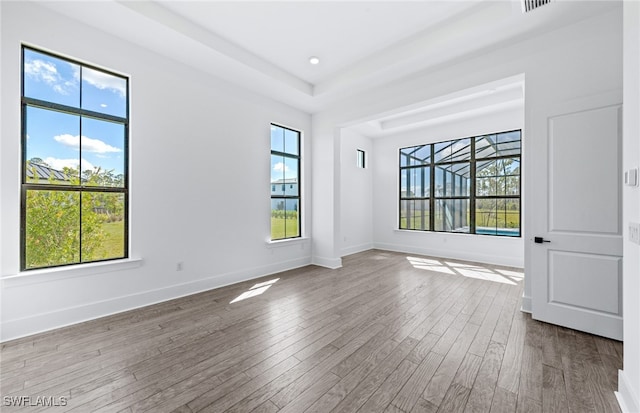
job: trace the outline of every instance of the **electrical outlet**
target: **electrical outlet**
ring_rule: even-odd
[[[182,271],[183,269],[183,262],[178,262],[176,265],[176,271]]]
[[[628,227],[629,231],[629,241],[634,242],[632,243],[640,244],[640,223],[630,222]]]

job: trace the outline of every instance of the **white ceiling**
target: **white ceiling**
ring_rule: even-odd
[[[479,53],[510,42],[522,40],[578,21],[619,6],[619,1],[585,1],[559,0],[527,14],[522,14],[519,0],[327,1],[153,1],[96,0],[80,2],[41,1],[44,6],[235,84],[311,113],[317,112],[346,97],[461,58],[470,53]],[[312,54],[322,59],[318,66],[311,66],[307,60]]]
[[[362,122],[350,125],[349,129],[367,137],[374,138],[389,136],[439,125],[499,113],[514,113],[514,111],[524,112],[524,75],[517,75],[512,77],[498,80],[435,98],[418,104],[411,108],[399,108],[392,113],[375,116]]]
[[[358,61],[419,33],[427,28],[472,6],[471,2],[454,1],[404,2],[245,2],[161,1],[162,6],[234,44],[250,52],[311,84],[323,82]],[[322,63],[315,66],[308,63],[309,56],[318,56]]]

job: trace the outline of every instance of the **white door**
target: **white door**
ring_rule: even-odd
[[[533,174],[531,196],[536,197],[528,204],[534,207],[533,224],[529,231],[531,255],[530,269],[532,294],[532,318],[622,341],[622,234],[621,221],[621,104],[601,97],[559,105],[546,113],[547,132],[541,142],[533,143],[531,162],[535,163],[530,170]]]

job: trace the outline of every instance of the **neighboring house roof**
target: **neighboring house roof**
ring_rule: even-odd
[[[62,181],[68,181],[69,177],[63,172],[50,167],[45,165],[27,162],[27,166],[26,170],[27,178],[32,179],[36,179],[49,180],[51,176],[51,178],[55,180]]]
[[[297,184],[297,178],[288,178],[286,179],[280,179],[273,181],[271,181],[271,184]]]

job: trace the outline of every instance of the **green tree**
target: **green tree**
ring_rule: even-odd
[[[26,191],[25,255],[27,268],[33,268],[91,261],[104,258],[105,250],[101,248],[106,238],[103,225],[111,219],[123,220],[124,206],[121,194],[98,192],[38,189]],[[85,171],[81,174],[78,169],[64,168],[62,172],[68,178],[63,182],[56,181],[52,174],[48,180],[49,184],[96,186],[104,186],[108,183],[114,184],[119,179],[110,171],[104,171],[99,168]]]

